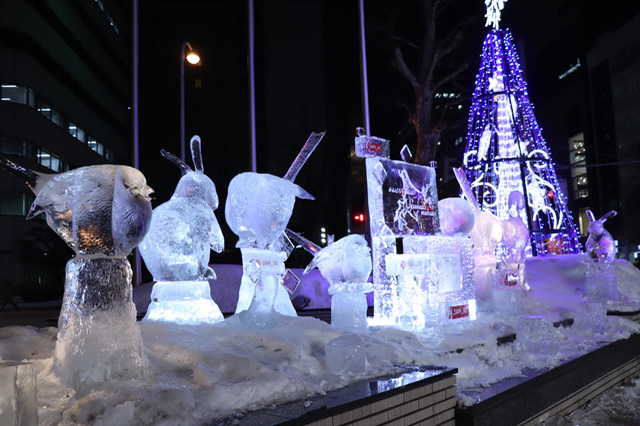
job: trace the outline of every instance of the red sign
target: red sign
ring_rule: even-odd
[[[505,286],[516,286],[518,283],[518,278],[516,274],[514,273],[507,273],[504,277],[504,278],[503,282]]]
[[[449,319],[455,319],[464,318],[469,316],[469,308],[468,304],[463,304],[465,305],[459,305],[451,306],[447,309],[449,309],[448,316]]]

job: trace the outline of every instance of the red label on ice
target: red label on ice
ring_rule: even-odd
[[[518,283],[518,278],[516,274],[507,273],[504,278],[504,285],[507,286],[516,286]]]
[[[382,144],[374,142],[369,142],[368,145],[368,150],[372,152],[378,153],[378,154],[382,153],[383,149]]]
[[[469,308],[468,304],[463,305],[449,306],[448,318],[451,319],[457,319],[467,317],[469,316]]]

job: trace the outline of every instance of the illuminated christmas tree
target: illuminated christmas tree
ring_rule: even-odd
[[[487,0],[487,23],[494,26],[485,39],[469,116],[467,144],[463,160],[463,168],[481,208],[494,214],[503,221],[510,218],[509,210],[515,208],[511,195],[513,191],[519,191],[524,197],[526,207],[519,212],[530,233],[531,254],[538,255],[549,253],[579,253],[580,247],[574,223],[557,179],[552,159],[533,112],[510,31],[498,29],[499,12],[505,1]]]

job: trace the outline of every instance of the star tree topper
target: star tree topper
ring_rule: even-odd
[[[494,26],[494,29],[499,29],[499,24],[501,11],[503,8],[507,0],[485,0],[485,4],[487,7],[487,11],[485,16],[487,18],[485,26]]]

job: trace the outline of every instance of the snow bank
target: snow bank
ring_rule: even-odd
[[[249,328],[235,316],[215,325],[183,326],[158,323],[139,323],[145,347],[152,371],[146,379],[108,382],[84,398],[76,397],[73,390],[65,387],[52,372],[53,354],[57,330],[53,328],[7,327],[0,329],[0,359],[5,360],[34,362],[38,373],[38,393],[40,424],[145,425],[201,424],[238,413],[317,395],[358,380],[398,372],[402,364],[444,365],[458,368],[459,403],[466,405],[475,402],[464,392],[510,377],[521,375],[524,367],[549,368],[588,352],[606,343],[640,332],[640,325],[624,318],[607,317],[607,332],[599,333],[565,327],[550,327],[546,335],[533,333],[528,342],[523,334],[514,342],[498,345],[498,339],[523,330],[523,318],[494,313],[490,304],[481,305],[478,320],[429,328],[416,333],[390,327],[371,327],[363,337],[367,360],[365,373],[335,375],[336,369],[326,364],[325,345],[344,333],[315,318],[278,316],[277,327],[259,330]],[[586,293],[582,255],[528,259],[526,267],[527,278],[533,290],[524,298],[522,315],[536,315],[559,321],[571,318]],[[621,300],[608,306],[627,313],[638,309],[640,298],[640,273],[629,263],[618,261],[616,269]],[[233,312],[232,303],[219,295],[231,298],[240,281],[238,267],[214,265],[219,278],[212,287],[214,298],[224,312]],[[310,298],[310,307],[327,307],[329,299],[323,292],[328,284],[319,276],[310,275],[303,282],[300,292]],[[139,308],[144,305],[144,286],[135,296]],[[548,342],[554,345],[534,345]]]

